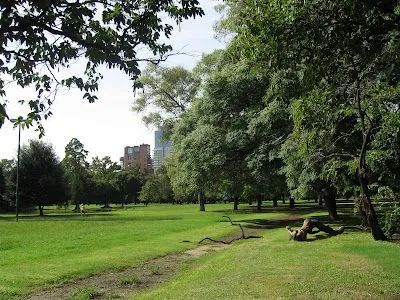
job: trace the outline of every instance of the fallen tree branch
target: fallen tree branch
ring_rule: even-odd
[[[215,240],[211,238],[208,237],[204,238],[200,241],[199,242],[200,245],[203,241],[208,240],[215,243],[230,244],[234,242],[235,241],[243,239],[260,238],[262,237],[260,236],[246,236],[242,227],[241,224],[237,223],[233,223],[230,217],[226,216],[221,216],[224,218],[228,218],[228,219],[231,224],[232,225],[241,227],[240,228],[242,233],[241,237],[235,238],[228,242],[226,242],[222,240]]]
[[[317,220],[313,219],[305,219],[301,228],[297,230],[293,230],[290,226],[287,226],[287,229],[290,235],[290,240],[293,239],[299,241],[303,241],[307,240],[307,234],[314,234],[318,233],[322,231],[332,236],[335,236],[343,233],[345,229],[355,229],[364,230],[365,228],[361,226],[342,226],[337,229],[334,229],[329,226],[324,224]],[[313,231],[314,227],[318,229],[317,231]]]

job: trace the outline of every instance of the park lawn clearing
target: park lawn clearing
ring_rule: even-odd
[[[195,205],[154,205],[147,207],[132,207],[105,213],[93,212],[85,216],[47,212],[48,216],[42,218],[23,216],[18,224],[6,217],[0,217],[0,254],[2,258],[0,265],[0,299],[18,298],[29,293],[35,299],[54,299],[55,290],[69,285],[69,289],[61,298],[87,299],[93,296],[108,299],[115,299],[121,296],[137,299],[272,299],[276,298],[325,299],[397,298],[400,294],[399,244],[373,241],[369,233],[353,231],[334,237],[327,238],[322,234],[313,241],[307,242],[288,241],[288,234],[284,227],[285,223],[300,225],[298,218],[313,215],[305,206],[293,211],[268,208],[262,213],[255,213],[247,206],[234,213],[231,205],[207,205],[208,212],[200,213]],[[217,239],[228,238],[241,233],[239,228],[226,221],[222,215],[228,215],[236,222],[265,229],[256,233],[263,235],[262,239],[240,240],[229,246],[214,250],[212,243],[199,246],[197,242],[206,237]],[[115,289],[102,290],[99,284],[101,275],[106,279],[101,284],[107,284],[109,277],[115,277]],[[315,211],[314,216],[327,217],[325,212]],[[254,228],[245,228],[245,234],[254,234]]]
[[[264,232],[264,238],[260,239],[241,241],[223,251],[210,253],[187,263],[184,269],[171,280],[157,288],[141,292],[135,299],[276,299],[280,298],[291,299],[362,299],[366,298],[379,299],[396,298],[400,297],[400,266],[398,262],[400,258],[400,244],[373,241],[369,233],[359,232],[350,232],[334,237],[317,239],[309,242],[288,241],[288,236],[284,229],[272,229]]]
[[[154,205],[147,207],[134,207],[106,212],[94,212],[85,215],[47,211],[45,217],[41,218],[30,215],[21,216],[17,224],[11,216],[0,216],[0,299],[18,298],[33,291],[56,286],[63,283],[108,271],[116,271],[138,265],[154,258],[184,251],[195,247],[196,242],[207,236],[216,238],[234,234],[238,229],[227,222],[222,222],[222,216],[231,210],[232,205],[209,205],[206,213],[200,213],[196,205]],[[264,214],[247,214],[239,216],[244,219],[259,218]],[[270,213],[268,218],[280,218],[287,215],[284,213]],[[188,239],[193,243],[182,243]]]

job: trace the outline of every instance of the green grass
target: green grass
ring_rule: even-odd
[[[94,299],[96,295],[96,286],[89,286],[87,287],[78,289],[71,292],[67,295],[67,300],[85,300]]]
[[[137,273],[133,273],[132,274],[125,276],[121,278],[120,277],[120,281],[121,285],[129,285],[141,283],[142,281]]]
[[[187,264],[182,271],[172,280],[155,289],[142,292],[136,299],[294,299],[361,299],[365,298],[380,299],[397,299],[400,295],[400,267],[398,262],[400,258],[400,245],[373,241],[368,233],[351,233],[325,239],[320,239],[310,242],[300,242],[288,241],[287,233],[281,229],[274,229],[266,232],[263,239],[242,241],[226,250],[209,254]]]
[[[155,257],[186,250],[197,245],[193,243],[182,243],[183,240],[198,241],[207,236],[217,238],[240,230],[221,219],[223,215],[230,215],[234,221],[257,223],[288,217],[291,210],[275,210],[268,208],[266,213],[253,213],[245,204],[237,214],[232,212],[232,204],[207,205],[207,212],[199,213],[196,205],[153,205],[146,207],[132,207],[105,212],[93,211],[82,217],[56,210],[48,210],[43,218],[24,214],[17,224],[10,215],[0,215],[0,299],[19,298],[35,289],[51,286],[79,277],[84,277],[107,270],[115,270],[133,266]],[[295,299],[383,299],[400,297],[400,244],[373,241],[369,233],[353,232],[330,238],[322,238],[307,242],[288,241],[288,234],[282,226],[264,231],[262,239],[242,240],[223,250],[209,253],[201,257],[191,259],[181,266],[177,274],[161,285],[141,292],[135,299],[272,299],[276,298]],[[293,213],[310,217],[317,216],[326,222],[326,211],[314,211],[307,208],[310,203],[301,202]],[[90,298],[89,287],[76,291],[76,297]],[[135,283],[134,275],[121,279],[121,285]],[[352,209],[348,207],[345,222],[353,222]],[[162,266],[149,271],[154,275],[163,273]],[[111,300],[115,296],[110,293],[107,297]]]
[[[28,215],[21,216],[17,224],[13,215],[0,215],[0,299],[8,299],[26,294],[35,289],[55,285],[79,277],[84,277],[107,270],[115,270],[141,263],[154,257],[161,256],[175,252],[180,252],[195,246],[191,243],[182,243],[183,239],[196,242],[207,236],[219,237],[238,230],[226,222],[221,222],[221,216],[228,213],[232,214],[232,205],[209,205],[206,213],[199,213],[196,205],[152,205],[147,207],[133,207],[105,212],[92,212],[83,216],[56,210],[48,210],[45,217],[40,218],[36,216]],[[251,214],[244,214],[240,217],[249,219],[258,216]],[[281,213],[270,214],[270,218],[285,216]]]

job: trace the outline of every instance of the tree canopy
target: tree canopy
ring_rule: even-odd
[[[28,99],[18,99],[22,103],[28,104],[30,108],[27,125],[34,121],[38,121],[51,115],[49,108],[60,86],[75,87],[83,92],[83,97],[91,103],[97,99],[96,93],[99,81],[102,77],[98,70],[101,65],[122,70],[134,81],[140,74],[139,61],[152,61],[156,63],[166,58],[173,48],[165,41],[172,33],[174,25],[186,19],[204,15],[197,0],[161,0],[118,1],[108,0],[68,1],[52,1],[48,0],[32,1],[9,0],[0,2],[1,17],[0,22],[0,95],[3,99],[0,103],[0,127],[7,117],[7,102],[17,100],[7,98],[7,84],[12,81],[23,88],[32,87],[36,90],[36,95]],[[67,68],[79,59],[83,64],[82,73],[64,77],[59,73],[60,69]],[[147,54],[140,50],[143,47],[147,49]]]
[[[364,223],[370,225],[374,239],[385,239],[371,200],[371,182],[379,186],[382,191],[397,191],[398,141],[400,101],[398,63],[400,9],[396,1],[364,1],[356,0],[326,1],[266,1],[227,0],[219,7],[225,14],[217,26],[218,34],[231,34],[231,40],[226,48],[204,57],[195,69],[202,79],[199,96],[177,122],[172,135],[175,152],[167,166],[174,190],[193,191],[220,180],[222,187],[231,180],[247,194],[251,190],[275,197],[288,188],[293,197],[324,197],[332,218],[337,218],[334,203],[337,194],[344,195],[359,193],[359,209]]]
[[[32,140],[21,148],[19,178],[20,183],[18,192],[21,202],[19,205],[26,208],[37,205],[39,209],[40,215],[43,215],[44,206],[63,203],[66,199],[66,188],[64,184],[63,170],[59,161],[51,145],[40,141]],[[15,184],[16,176],[16,165],[13,172],[13,179]]]

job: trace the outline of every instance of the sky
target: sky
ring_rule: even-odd
[[[72,138],[76,138],[82,142],[85,149],[89,151],[89,157],[98,157],[110,156],[113,161],[118,162],[123,153],[125,146],[133,146],[145,143],[150,145],[152,152],[154,147],[154,128],[148,128],[142,123],[140,115],[131,111],[134,95],[131,82],[126,74],[118,70],[103,69],[102,73],[104,77],[100,83],[97,95],[99,100],[94,103],[89,103],[81,98],[83,94],[77,90],[64,91],[58,94],[52,108],[53,115],[47,120],[42,123],[45,129],[45,136],[41,139],[52,144],[54,149],[60,160],[64,157],[64,148]],[[220,16],[214,9],[219,0],[200,0],[201,6],[205,12],[204,17],[184,21],[174,32],[169,42],[175,49],[192,55],[179,55],[170,57],[163,65],[168,67],[179,65],[189,69],[193,68],[200,59],[203,53],[209,53],[216,49],[224,47],[224,41],[218,40],[214,38],[213,26]],[[18,142],[18,128],[13,128],[12,124],[6,122],[0,130],[0,159],[10,159],[16,157]],[[27,143],[28,139],[38,139],[38,133],[32,128],[21,130],[21,144]],[[29,91],[11,87],[7,92],[7,97],[20,99],[24,96],[29,97]],[[23,107],[10,103],[7,107],[8,115],[13,119],[23,114]]]

